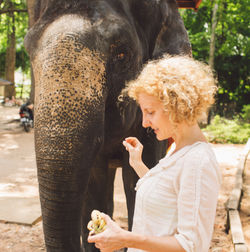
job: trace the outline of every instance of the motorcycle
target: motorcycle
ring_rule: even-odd
[[[29,113],[24,111],[24,112],[20,114],[21,119],[20,117],[21,124],[23,127],[25,131],[25,132],[29,132],[30,130],[33,126],[33,120],[30,119],[29,114]]]

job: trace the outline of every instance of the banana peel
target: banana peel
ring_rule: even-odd
[[[91,231],[92,234],[97,234],[103,232],[106,228],[106,223],[104,219],[102,218],[101,213],[97,210],[93,210],[91,214],[91,219],[88,224],[87,227],[89,231]]]

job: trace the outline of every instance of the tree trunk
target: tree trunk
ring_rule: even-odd
[[[9,12],[8,36],[8,42],[6,52],[5,74],[5,78],[13,83],[15,83],[15,72],[16,52],[16,47],[15,28],[15,19],[14,12]],[[5,87],[4,96],[6,98],[12,99],[12,97],[15,97],[15,85],[10,85],[12,86],[7,86]],[[10,8],[12,10],[13,6],[11,2],[9,2]]]
[[[28,12],[29,19],[28,24],[29,28],[33,26],[34,22],[34,12],[35,0],[26,0],[26,1]]]
[[[216,33],[215,32],[218,20],[217,19],[217,13],[219,4],[219,0],[216,0],[213,9],[213,14],[212,18],[211,33],[210,47],[209,56],[209,64],[212,69],[214,69],[214,61],[215,49],[215,45]]]
[[[217,15],[219,3],[219,0],[215,0],[214,6],[213,8],[213,12],[211,28],[211,38],[210,43],[209,60],[209,66],[212,68],[210,69],[214,69],[214,65],[215,51],[215,46],[216,32],[216,27],[218,22]],[[208,124],[210,124],[213,110],[213,108],[210,108],[208,112],[207,123]]]
[[[29,20],[28,22],[28,26],[30,29],[33,25],[35,21],[34,18],[34,12],[35,0],[26,0],[27,7],[28,11]],[[30,100],[33,104],[34,103],[35,91],[35,84],[34,79],[32,65],[30,70],[31,78],[31,83]]]

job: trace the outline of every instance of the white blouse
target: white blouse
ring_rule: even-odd
[[[132,231],[139,234],[150,236],[174,236],[186,252],[207,252],[209,248],[212,236],[218,195],[221,181],[221,177],[218,164],[216,158],[210,145],[204,142],[197,142],[192,145],[186,146],[172,155],[168,153],[155,167],[150,170],[138,181],[135,189],[137,190],[135,208]],[[137,249],[129,248],[128,252],[134,252],[143,251]]]

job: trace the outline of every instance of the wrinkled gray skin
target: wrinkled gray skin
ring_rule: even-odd
[[[25,39],[25,45],[32,63],[36,87],[35,98],[35,143],[41,206],[46,247],[49,252],[65,252],[96,251],[94,247],[86,242],[87,232],[86,225],[94,208],[112,215],[113,209],[113,183],[116,166],[122,166],[129,218],[129,228],[131,228],[134,208],[135,185],[138,178],[128,163],[128,155],[121,143],[126,136],[137,136],[144,145],[143,160],[151,168],[166,152],[166,142],[158,142],[152,132],[147,132],[141,125],[141,113],[137,105],[130,100],[118,102],[118,97],[126,82],[136,77],[145,62],[150,59],[160,57],[163,53],[178,54],[190,54],[191,50],[186,31],[177,9],[175,1],[159,0],[108,0],[104,1],[45,0],[36,2],[36,23],[29,31]]]

